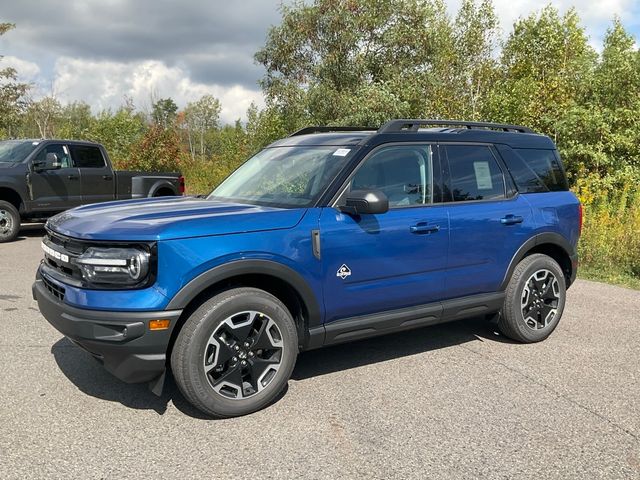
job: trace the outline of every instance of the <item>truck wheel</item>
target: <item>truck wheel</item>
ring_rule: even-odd
[[[175,380],[186,399],[201,411],[214,417],[223,418],[244,415],[258,410],[270,404],[284,389],[295,365],[298,349],[298,341],[295,323],[289,311],[277,298],[266,292],[255,288],[235,288],[216,295],[205,302],[190,315],[177,337],[171,356],[171,365]]]
[[[566,296],[566,287],[564,274],[557,262],[550,257],[542,254],[533,254],[523,259],[516,267],[506,290],[505,302],[498,323],[498,327],[503,334],[511,339],[526,343],[538,342],[547,338],[557,326],[563,313]]]
[[[4,201],[0,201],[0,243],[8,242],[14,240],[18,235],[20,228],[20,216],[18,210],[11,203]]]

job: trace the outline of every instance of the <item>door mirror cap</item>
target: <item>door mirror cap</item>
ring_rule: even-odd
[[[354,190],[346,194],[346,205],[339,208],[341,212],[352,215],[373,214],[381,214],[386,213],[389,209],[388,197],[381,190]]]
[[[34,162],[33,166],[35,171],[38,172],[50,170],[56,170],[61,168],[62,164],[58,158],[57,154],[52,152],[47,153],[44,161]]]

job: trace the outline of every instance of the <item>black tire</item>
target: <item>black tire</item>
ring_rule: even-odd
[[[0,201],[0,243],[13,241],[17,236],[20,230],[20,216],[18,211],[14,205],[5,201]]]
[[[544,340],[552,333],[559,323],[564,309],[566,297],[566,286],[565,277],[561,268],[555,260],[545,254],[533,254],[524,258],[516,267],[506,289],[505,302],[498,321],[499,330],[506,336],[514,340],[526,343],[532,343]]]
[[[284,389],[294,368],[298,351],[298,340],[296,326],[290,313],[283,303],[271,294],[255,288],[235,288],[216,295],[204,302],[190,315],[178,335],[171,354],[171,366],[176,383],[187,400],[202,412],[217,418],[228,418],[252,413],[269,405]],[[226,378],[233,379],[241,378],[231,385],[241,385],[240,390],[226,386]],[[245,330],[256,334],[247,336],[245,341],[239,340]],[[264,365],[279,360],[278,368]],[[263,375],[267,384],[263,385],[258,375]],[[267,341],[268,345],[263,349],[257,349]],[[252,327],[242,326],[245,321]],[[213,365],[224,369],[219,372]],[[240,352],[234,351],[235,347],[241,348]],[[260,358],[268,353],[270,358]],[[238,365],[244,361],[245,367]],[[214,390],[214,383],[219,390]],[[244,347],[250,343],[252,347]]]

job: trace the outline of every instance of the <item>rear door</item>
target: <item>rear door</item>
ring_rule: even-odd
[[[31,193],[33,200],[33,211],[40,212],[55,212],[65,210],[81,204],[81,185],[79,171],[72,163],[68,146],[62,143],[46,143],[35,156],[33,162],[40,162],[44,161],[48,153],[54,153],[61,164],[61,169],[30,173]]]
[[[446,158],[449,170],[446,195],[449,199],[450,231],[449,257],[446,284],[447,297],[452,298],[498,291],[510,262],[517,250],[530,236],[535,227],[532,209],[524,197],[515,193],[504,168],[493,147],[488,145],[442,144],[440,148]]]
[[[380,147],[368,155],[349,182],[347,189],[377,189],[385,193],[389,200],[390,210],[384,214],[352,216],[340,212],[334,208],[323,208],[320,219],[321,254],[326,322],[377,312],[386,311],[438,301],[443,294],[449,231],[447,208],[439,204],[441,171],[434,147],[429,144],[400,144]]]
[[[81,181],[82,203],[85,204],[114,200],[115,182],[114,175],[110,166],[108,165],[100,148],[92,145],[70,145],[71,156],[75,166],[79,168]]]

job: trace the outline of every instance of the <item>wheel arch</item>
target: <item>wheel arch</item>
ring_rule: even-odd
[[[505,290],[512,276],[514,270],[519,262],[526,257],[535,253],[541,253],[547,255],[555,260],[560,266],[564,272],[567,288],[572,284],[576,276],[577,264],[577,253],[575,248],[563,237],[557,233],[549,232],[545,232],[536,235],[527,240],[517,251],[511,260],[499,290]]]
[[[183,313],[177,324],[173,329],[172,336],[169,347],[170,352],[174,341],[182,326],[191,313],[204,301],[214,295],[228,289],[238,287],[251,287],[258,288],[272,294],[285,304],[294,318],[297,327],[300,347],[304,349],[309,342],[309,334],[310,328],[321,326],[321,314],[319,304],[311,288],[303,277],[297,272],[289,267],[272,260],[248,259],[234,261],[221,265],[201,274],[192,280],[177,293],[166,308],[168,310],[183,309]]]
[[[20,212],[22,207],[25,205],[23,200],[20,194],[13,188],[4,185],[0,185],[0,200],[6,201],[10,203]]]
[[[161,180],[153,184],[149,191],[148,197],[176,196],[178,194],[174,186],[169,181],[165,180]]]

